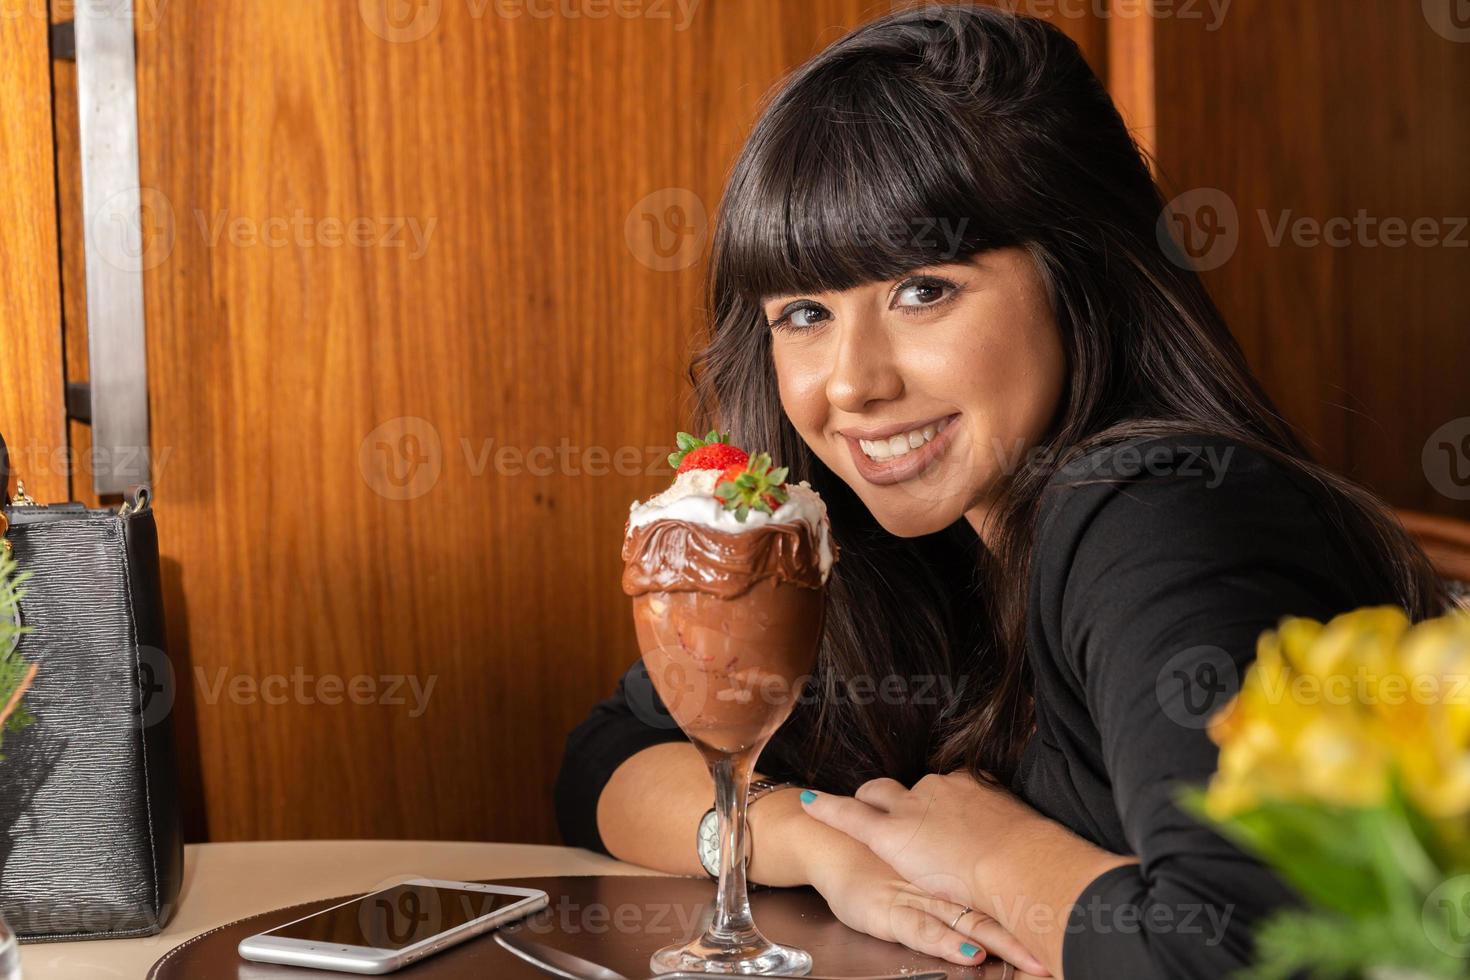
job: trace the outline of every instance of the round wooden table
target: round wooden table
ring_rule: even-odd
[[[405,874],[459,880],[551,875],[649,875],[658,873],[581,849],[533,845],[429,841],[367,841],[226,842],[185,847],[185,876],[177,910],[163,933],[146,938],[60,943],[35,943],[21,947],[24,980],[75,980],[79,978],[142,978],[163,953],[192,937],[224,923],[267,910],[327,897],[369,891]]]

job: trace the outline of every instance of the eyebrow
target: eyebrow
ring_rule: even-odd
[[[799,293],[792,293],[772,294],[764,296],[758,298],[757,303],[763,307],[776,300],[791,299],[806,295],[798,292]]]
[[[887,282],[896,282],[904,278],[927,271],[932,273],[937,270],[953,266],[967,266],[976,271],[984,271],[984,267],[976,256],[968,260],[938,261],[912,267],[889,279],[880,281]],[[763,307],[774,300],[781,299],[793,300],[832,290],[813,289],[794,292],[764,295],[757,299],[757,304]]]
[[[772,303],[778,301],[785,303],[816,295],[818,291],[813,291],[772,294],[761,297],[757,300],[757,305],[763,310]]]

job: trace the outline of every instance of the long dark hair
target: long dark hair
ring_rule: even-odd
[[[1013,771],[1034,721],[1024,646],[1029,554],[1041,492],[1057,468],[1104,444],[1143,435],[1185,432],[1227,436],[1278,461],[1319,493],[1326,512],[1364,562],[1381,569],[1389,588],[1416,619],[1436,612],[1445,598],[1423,555],[1377,498],[1316,464],[1257,382],[1197,274],[1166,251],[1154,229],[1166,202],[1107,93],[1071,39],[1043,21],[968,3],[901,11],[861,25],[793,72],[770,99],[729,176],[716,225],[707,288],[711,336],[691,367],[699,429],[720,426],[742,444],[767,448],[826,498],[842,556],[831,577],[827,625],[814,690],[772,749],[809,783],[843,791],[879,774],[910,782],[925,772],[967,767],[978,775],[1004,779]],[[1008,245],[1028,249],[1048,286],[1068,360],[1070,381],[1045,445],[1008,478],[992,515],[998,532],[987,550],[965,520],[938,534],[903,540],[884,531],[854,493],[810,452],[781,410],[761,296],[844,289]],[[853,678],[888,679],[901,697],[842,690]]]

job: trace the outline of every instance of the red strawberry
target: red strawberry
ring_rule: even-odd
[[[728,443],[728,434],[712,430],[702,439],[686,432],[677,433],[678,450],[669,456],[669,462],[679,474],[692,469],[717,469],[722,470],[731,465],[743,465],[749,458],[745,451]]]
[[[772,469],[769,453],[759,453],[747,462],[732,464],[725,468],[716,482],[715,495],[721,499],[726,510],[735,510],[737,520],[743,522],[752,509],[772,514],[788,497],[784,481],[788,471],[785,467]]]
[[[686,454],[677,469],[677,473],[693,469],[727,469],[731,467],[743,468],[749,460],[748,454],[740,448],[722,443],[715,443],[692,449]]]
[[[720,476],[716,482],[717,487],[722,483],[735,481],[747,468],[748,460],[735,462],[723,468]]]

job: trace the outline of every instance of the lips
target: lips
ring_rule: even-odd
[[[848,428],[839,432],[847,443],[858,473],[874,485],[892,485],[911,478],[923,472],[942,456],[954,439],[957,428],[954,424],[958,413],[923,421],[902,423],[864,429]],[[897,440],[902,440],[906,446],[898,447]],[[886,450],[887,458],[881,458]]]
[[[931,423],[904,431],[886,438],[872,439],[859,439],[859,446],[869,458],[882,462],[897,458],[920,448],[926,443],[931,441],[950,424],[947,418],[935,423]]]

